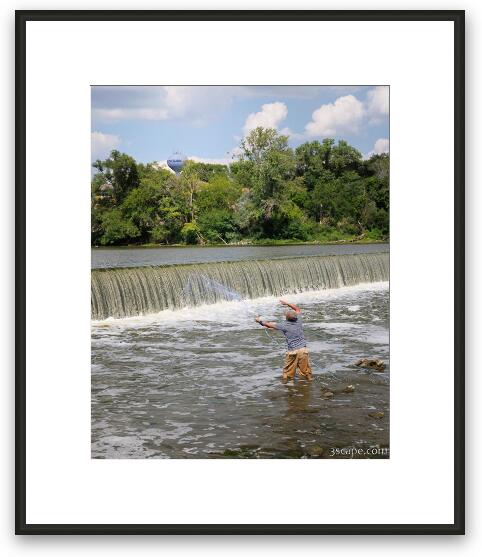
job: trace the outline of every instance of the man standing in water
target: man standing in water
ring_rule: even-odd
[[[278,330],[284,333],[288,349],[286,353],[282,377],[285,382],[294,378],[297,368],[300,377],[308,380],[312,380],[312,372],[309,360],[309,356],[304,336],[301,309],[297,306],[281,299],[280,303],[289,308],[285,313],[285,322],[276,323],[272,322],[262,321],[259,316],[254,319],[265,328]]]

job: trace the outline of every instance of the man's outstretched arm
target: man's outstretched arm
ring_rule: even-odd
[[[301,313],[301,309],[297,306],[294,304],[290,303],[283,299],[279,299],[281,304],[289,307],[298,314]]]
[[[276,324],[273,322],[263,321],[258,315],[255,319],[255,321],[259,323],[261,326],[272,329],[277,329]]]

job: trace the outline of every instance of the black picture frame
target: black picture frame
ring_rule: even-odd
[[[15,256],[16,284],[15,302],[16,306],[15,332],[16,336],[15,417],[16,421],[15,440],[15,530],[16,534],[222,534],[428,534],[464,534],[465,523],[464,424],[464,341],[465,337],[464,322],[464,263],[464,188],[465,176],[464,163],[465,153],[464,132],[465,50],[464,43],[465,11],[421,11],[263,11],[77,11],[16,11],[15,66],[16,105],[15,216],[16,252]],[[139,21],[143,20],[186,21],[363,21],[452,21],[454,25],[454,184],[454,285],[454,499],[454,524],[448,524],[262,524],[187,524],[27,524],[26,519],[26,22],[31,21],[73,21]]]

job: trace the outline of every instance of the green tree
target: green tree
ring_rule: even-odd
[[[139,230],[142,241],[161,243],[171,243],[181,240],[180,232],[184,224],[188,219],[188,208],[179,185],[179,179],[167,171],[153,167],[142,169],[140,186],[129,193],[122,205],[123,212],[136,226]]]
[[[219,164],[197,162],[190,160],[189,165],[195,172],[199,179],[204,182],[209,182],[212,178],[220,176],[228,176],[229,172],[228,166]]]
[[[237,168],[235,169],[237,178],[243,186],[250,190],[251,205],[261,208],[261,212],[257,211],[248,220],[251,224],[252,232],[270,237],[274,237],[277,233],[276,229],[279,222],[279,216],[282,212],[281,207],[285,200],[285,184],[295,176],[296,165],[293,152],[288,145],[288,137],[284,135],[279,135],[276,130],[257,127],[241,142],[242,153]]]
[[[299,146],[295,151],[296,163],[296,169],[297,175],[303,177],[308,191],[312,191],[319,180],[330,168],[330,159],[334,143],[334,139],[324,139],[322,143],[318,141],[306,142]]]
[[[182,227],[181,234],[182,237],[187,244],[195,244],[199,242],[200,238],[199,232],[199,228],[196,223],[192,222],[188,222]]]
[[[210,210],[214,208],[221,209],[233,210],[242,192],[242,190],[238,183],[235,182],[225,175],[216,175],[211,178],[209,182],[202,182],[197,193],[196,205],[197,209],[200,213]]]
[[[113,150],[108,158],[104,161],[98,160],[93,163],[93,167],[97,170],[100,175],[95,177],[98,183],[102,182],[103,191],[110,191],[114,204],[120,204],[131,190],[139,186],[139,176],[136,161],[128,155],[115,150]]]
[[[239,235],[233,211],[217,207],[201,213],[197,221],[202,238],[211,243],[228,243],[238,239]]]
[[[180,179],[180,184],[188,209],[188,221],[194,224],[195,220],[196,196],[203,182],[199,179],[197,163],[188,160],[185,164]]]
[[[336,142],[331,138],[303,143],[293,151],[288,144],[288,138],[273,129],[256,128],[241,141],[239,159],[228,166],[188,161],[179,177],[153,164],[138,164],[128,155],[115,151],[105,160],[94,162],[95,171],[91,181],[91,235],[93,244],[116,245],[152,242],[165,244],[180,243],[227,243],[242,240],[305,240],[312,239],[335,240],[361,234],[370,239],[381,239],[389,236],[389,154],[374,155],[368,160],[363,160],[360,152],[343,140]]]
[[[137,239],[140,234],[138,229],[130,220],[125,218],[120,208],[115,208],[106,211],[102,214],[101,221],[103,233],[100,239],[100,243],[104,245],[109,245],[128,242]]]
[[[362,155],[358,150],[351,146],[345,140],[340,140],[337,145],[332,146],[327,165],[328,170],[330,170],[337,176],[343,175],[343,173],[353,171],[358,172],[362,166]]]

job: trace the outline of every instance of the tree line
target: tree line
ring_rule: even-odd
[[[331,241],[356,239],[377,240],[387,239],[389,232],[389,154],[375,154],[365,161],[359,151],[341,139],[337,144],[333,139],[307,142],[293,149],[288,146],[288,138],[272,129],[256,128],[241,142],[239,159],[228,165],[210,164],[187,161],[179,177],[157,165],[137,163],[130,155],[114,150],[107,159],[95,161],[91,187],[92,210],[91,225],[91,245],[163,244],[223,244],[248,242]]]

